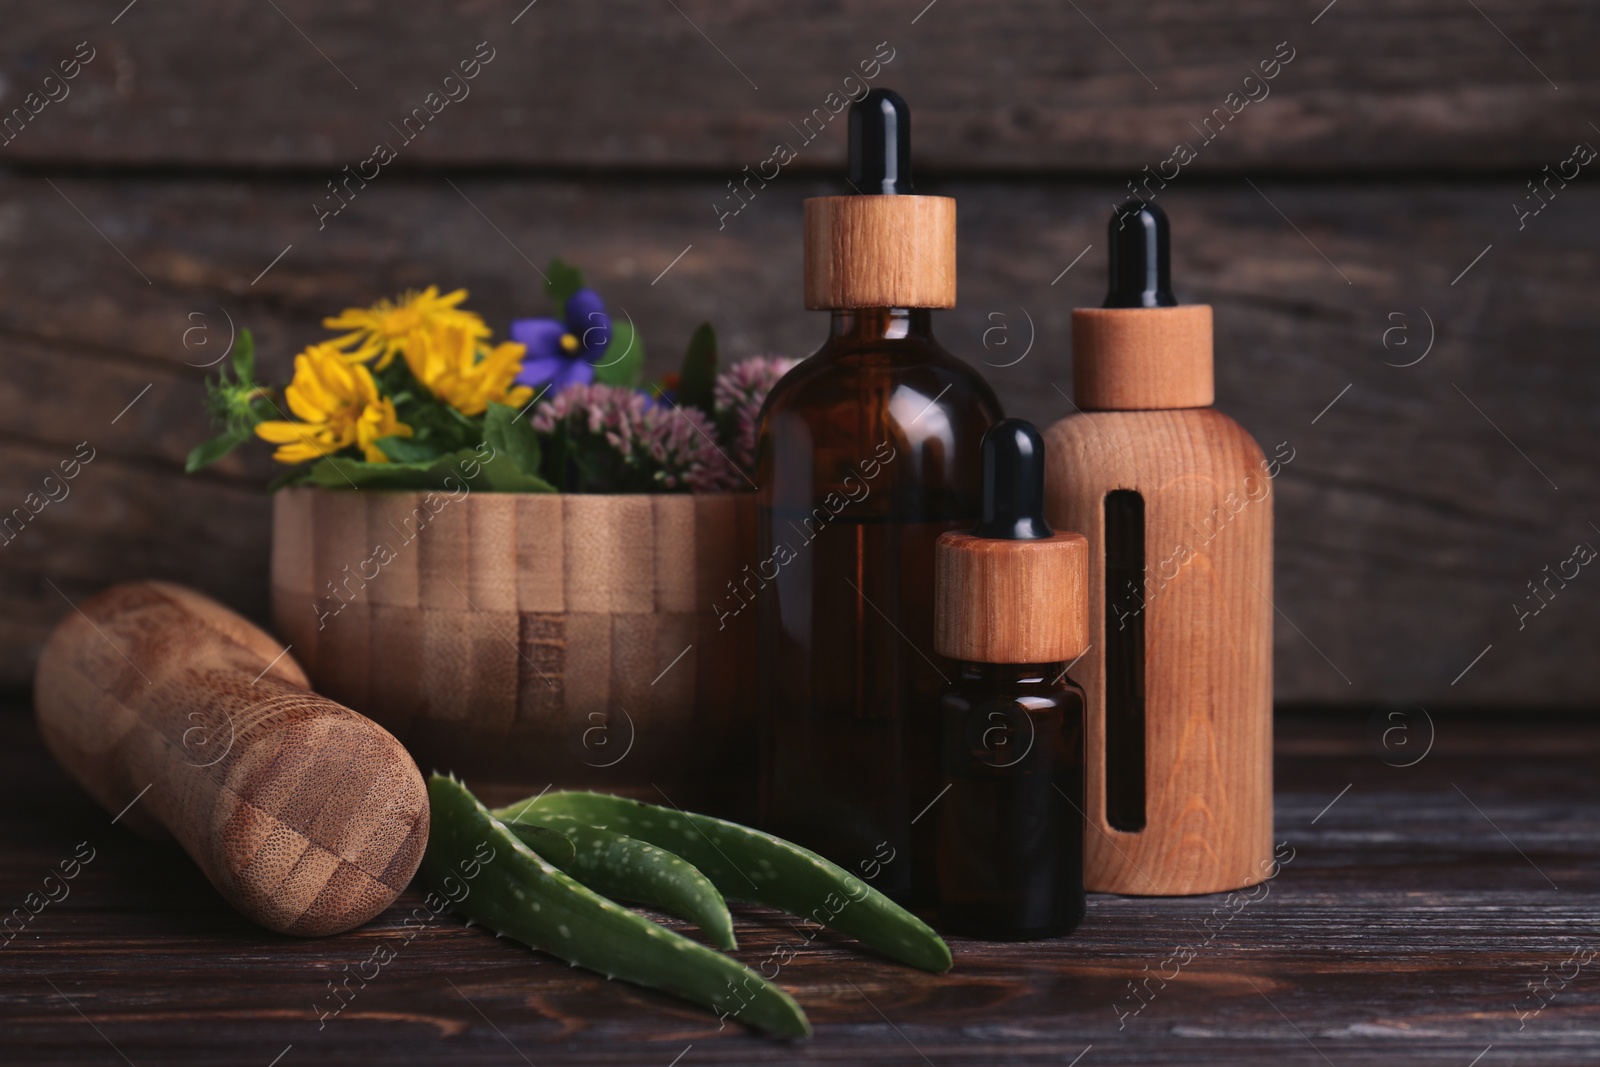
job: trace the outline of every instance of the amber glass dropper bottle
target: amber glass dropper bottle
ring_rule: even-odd
[[[789,373],[771,392],[763,413],[759,441],[758,502],[761,708],[763,719],[762,819],[768,828],[819,852],[902,902],[932,895],[933,848],[912,849],[913,820],[937,795],[935,744],[938,700],[953,667],[937,656],[932,641],[933,548],[941,532],[971,526],[980,511],[980,438],[1001,413],[993,392],[977,372],[942,348],[932,335],[930,309],[952,307],[955,299],[955,203],[948,198],[912,194],[909,109],[898,93],[876,88],[851,107],[849,118],[849,195],[808,199],[805,206],[805,304],[831,313],[830,334],[820,350]],[[932,833],[931,818],[915,829]]]
[[[1058,936],[1074,930],[1086,912],[1083,866],[1084,692],[1066,677],[1070,664],[1088,649],[1088,545],[1082,534],[1052,530],[1044,519],[1044,443],[1037,429],[1022,419],[1005,419],[988,432],[983,443],[984,496],[982,520],[969,532],[946,532],[936,545],[936,647],[960,663],[942,701],[940,756],[943,794],[934,814],[937,826],[938,924],[943,931],[991,939],[1017,940]]]

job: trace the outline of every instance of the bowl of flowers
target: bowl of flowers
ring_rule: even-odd
[[[254,353],[246,331],[208,390],[208,404],[221,433],[193,450],[188,467],[198,470],[253,438],[270,443],[285,472],[274,481],[271,593],[272,624],[320,691],[384,724],[422,763],[507,787],[595,788],[644,796],[741,814],[752,796],[755,755],[753,618],[719,609],[754,558],[753,466],[757,416],[767,392],[793,362],[758,356],[718,369],[715,335],[708,323],[694,332],[679,372],[645,386],[642,343],[631,322],[614,321],[574,267],[552,263],[547,290],[559,314],[513,321],[508,340],[495,341],[485,321],[462,306],[468,294],[428,288],[325,319],[333,335],[296,355],[292,380],[282,390],[255,380]]]

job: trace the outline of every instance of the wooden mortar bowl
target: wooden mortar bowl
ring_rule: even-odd
[[[271,595],[273,625],[306,670],[317,690],[381,723],[407,746],[423,770],[453,770],[482,795],[514,797],[550,787],[599,789],[744,818],[752,816],[757,761],[754,691],[755,608],[718,616],[741,604],[728,587],[754,559],[754,493],[625,495],[343,490],[296,487],[275,494]]]

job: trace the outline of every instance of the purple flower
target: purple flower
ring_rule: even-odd
[[[651,399],[641,392],[619,386],[579,385],[560,391],[535,406],[529,421],[542,436],[563,432],[581,455],[579,466],[602,475],[588,478],[581,491],[626,492],[670,490],[704,492],[727,491],[743,487],[743,480],[714,443],[715,426],[696,408],[680,408]]]
[[[714,384],[714,414],[720,425],[724,425],[732,438],[724,443],[731,454],[728,458],[751,476],[755,473],[759,415],[768,393],[797,362],[782,356],[756,356],[740,361],[718,375]]]
[[[547,384],[556,393],[570,384],[590,384],[594,378],[594,365],[606,351],[611,339],[611,321],[598,294],[590,288],[581,288],[566,301],[564,319],[534,318],[514,320],[510,328],[510,339],[525,346],[527,351],[516,382],[536,388]]]

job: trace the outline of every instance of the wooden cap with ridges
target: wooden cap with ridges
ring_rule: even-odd
[[[811,310],[867,307],[952,308],[956,303],[955,200],[947,197],[915,195],[844,195],[804,200],[804,305]]]
[[[942,534],[936,545],[935,649],[939,654],[963,661],[985,663],[1053,663],[1074,660],[1088,648],[1088,545],[1079,533],[1058,532],[1047,538],[1020,540],[985,538],[955,531]]]
[[[1210,407],[1214,400],[1212,308],[1208,305],[1183,305],[1168,307],[1097,308],[1074,309],[1072,316],[1074,402],[1083,410],[1154,410]]]

